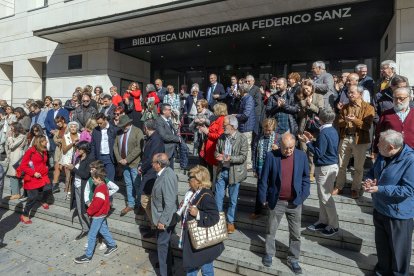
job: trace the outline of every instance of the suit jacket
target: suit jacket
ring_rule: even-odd
[[[161,175],[157,177],[156,181],[155,181],[151,196],[151,205],[152,221],[154,225],[161,223],[167,227],[175,224],[177,222],[172,219],[174,215],[177,210],[178,204],[178,180],[177,176],[174,172],[170,167],[165,167],[161,173]]]
[[[320,75],[316,77],[315,77],[314,81],[315,91],[317,93],[323,95],[324,101],[324,108],[333,110],[335,101],[338,95],[335,89],[333,77],[331,74],[325,72]]]
[[[267,153],[259,183],[259,199],[262,204],[268,202],[269,209],[274,209],[279,198],[281,183],[281,162],[282,154],[280,150],[275,151],[271,151]],[[297,206],[302,204],[310,194],[310,186],[309,165],[307,155],[302,151],[295,149],[294,152],[294,160],[293,185],[294,195],[293,204]]]
[[[52,109],[48,111],[44,124],[46,129],[46,132],[49,137],[53,137],[53,136],[50,131],[56,129],[56,125],[54,119],[54,109]],[[65,118],[65,122],[68,123],[69,121],[69,111],[63,108],[60,108],[58,111],[57,116],[62,116]]]
[[[108,107],[102,107],[101,111],[100,112],[105,114],[108,118],[108,120],[112,120],[114,118],[114,114],[116,107],[114,104],[112,104]]]
[[[165,152],[168,156],[170,158],[172,157],[175,151],[177,145],[180,141],[180,137],[177,134],[173,133],[169,125],[164,119],[161,115],[156,119],[157,131],[162,138],[165,145]]]
[[[192,106],[194,102],[194,97],[191,95],[189,95],[186,99],[184,107],[184,113],[188,113],[187,114],[191,111]],[[203,95],[202,92],[198,92],[197,99],[197,101],[201,99],[203,99]]]
[[[168,93],[165,87],[163,87],[155,93],[157,94],[157,95],[161,103],[163,103],[164,96]]]
[[[95,159],[96,160],[100,160],[101,158],[101,145],[102,135],[100,127],[96,127],[93,131],[92,133],[91,148],[91,154]],[[112,125],[108,122],[109,126],[107,133],[108,135],[108,140],[110,153],[109,154],[112,162],[115,163],[114,152],[114,148],[115,140],[117,133],[118,129]]]
[[[227,98],[227,94],[222,84],[217,82],[215,86],[214,90],[211,96],[212,98],[211,106],[209,102],[209,105],[211,109],[216,103],[221,102],[225,102],[226,98]],[[208,97],[208,93],[211,87],[211,85],[208,87],[207,88],[205,94],[205,98],[208,102],[209,101]],[[218,99],[214,99],[213,96],[214,95],[219,95],[219,97]]]
[[[131,168],[136,168],[141,161],[142,152],[144,140],[144,136],[142,130],[132,125],[129,135],[127,139],[127,154],[125,159],[127,160],[127,165]],[[115,140],[114,149],[114,154],[117,161],[121,160],[121,153],[122,141],[124,133],[123,132],[119,132]]]
[[[161,137],[156,130],[152,135],[147,138],[145,142],[143,151],[141,168],[142,174],[142,180],[140,188],[142,193],[149,195],[151,194],[154,183],[157,177],[157,175],[152,166],[152,159],[155,154],[160,153],[165,153],[165,148],[164,143]]]

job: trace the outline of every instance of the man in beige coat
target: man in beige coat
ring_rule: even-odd
[[[118,127],[123,130],[116,137],[114,145],[114,154],[117,160],[123,167],[123,173],[127,194],[127,205],[121,212],[121,216],[123,216],[129,212],[134,210],[135,206],[140,206],[140,202],[139,187],[134,187],[138,172],[137,168],[139,163],[141,162],[141,156],[144,140],[143,132],[138,128],[132,125],[132,120],[126,115],[122,115],[119,120]]]

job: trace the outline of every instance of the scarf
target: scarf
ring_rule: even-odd
[[[195,192],[194,193],[191,189],[187,191],[183,200],[179,205],[179,209],[176,213],[181,216],[182,216],[181,225],[182,226],[179,238],[179,240],[178,246],[181,250],[183,243],[183,234],[186,223],[188,216],[189,213],[188,208],[193,204],[193,200],[198,196],[202,189],[200,189]]]

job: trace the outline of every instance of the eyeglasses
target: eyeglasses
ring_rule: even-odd
[[[54,103],[53,106],[59,106],[59,104]]]
[[[406,100],[409,96],[405,97],[394,97],[392,98],[396,101],[401,101],[402,102]]]
[[[85,103],[89,103],[91,101],[89,100],[84,100],[81,102]]]
[[[114,113],[115,116],[120,116],[122,114],[118,113]]]

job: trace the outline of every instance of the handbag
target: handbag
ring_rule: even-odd
[[[24,178],[24,174],[25,174],[23,170],[22,170],[20,166],[21,164],[22,158],[23,160],[24,154],[16,163],[12,165],[15,170],[15,174],[16,178]],[[32,151],[29,158],[29,162],[33,161],[32,160],[31,161],[33,153]]]
[[[228,234],[227,229],[225,214],[224,212],[219,212],[219,219],[218,223],[210,227],[198,227],[198,223],[195,219],[187,222],[187,225],[192,246],[195,250],[199,250],[208,247],[218,244],[222,242],[228,238]],[[207,194],[211,196],[210,194],[204,193],[200,198],[196,204],[196,207],[200,203],[201,199]]]
[[[305,129],[311,133],[319,133],[320,129],[320,128],[322,125],[320,122],[319,118],[316,114],[312,114],[312,116],[307,120]]]

